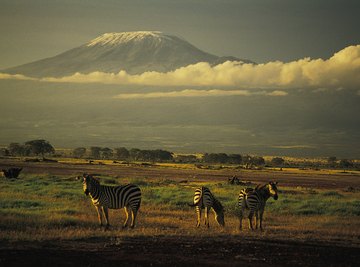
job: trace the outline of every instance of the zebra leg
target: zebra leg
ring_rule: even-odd
[[[209,229],[209,208],[207,207],[205,207],[205,226],[206,224]]]
[[[254,213],[252,210],[249,214],[248,218],[249,222],[249,228],[250,230],[254,230],[253,227],[252,221]]]
[[[103,226],[102,221],[102,211],[100,206],[95,206],[95,207],[97,211],[99,224],[101,226]]]
[[[108,217],[108,208],[106,207],[102,207],[102,209],[105,219],[106,223],[106,227],[107,229],[110,225]]]
[[[123,224],[123,228],[126,228],[127,226],[128,221],[129,217],[129,215],[127,207],[124,207],[125,215],[125,220]]]
[[[197,225],[195,226],[199,227],[201,222],[201,208],[198,206],[196,206],[197,220]]]
[[[261,211],[260,212],[260,228],[262,232],[263,230],[262,222],[263,220],[263,216],[264,210],[263,210]]]
[[[257,210],[255,213],[255,229],[258,229],[259,225],[259,213]]]
[[[135,226],[137,213],[137,209],[131,209],[132,220],[131,224],[131,228],[134,228]]]

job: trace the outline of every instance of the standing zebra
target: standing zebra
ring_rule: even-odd
[[[117,209],[124,208],[126,217],[123,228],[127,227],[129,216],[129,210],[130,210],[132,219],[131,226],[132,229],[135,225],[136,216],[140,206],[141,200],[141,191],[139,187],[135,185],[131,184],[124,185],[118,186],[109,186],[101,185],[100,182],[90,175],[88,174],[83,174],[83,189],[85,194],[90,196],[93,204],[97,210],[99,222],[101,227],[103,225],[102,218],[104,214],[106,223],[106,227],[110,226],[108,216],[108,209]]]
[[[260,229],[263,230],[262,223],[264,210],[265,210],[266,201],[272,196],[276,201],[278,198],[277,182],[270,182],[261,186],[259,184],[255,189],[249,188],[242,189],[239,194],[238,203],[241,209],[239,218],[240,222],[239,230],[242,230],[242,222],[243,216],[245,209],[249,209],[249,217],[248,215],[249,223],[249,229],[253,230],[252,218],[255,212],[256,222],[256,229],[257,229],[260,221]]]
[[[200,225],[201,217],[201,211],[204,207],[205,211],[205,226],[206,224],[209,228],[209,220],[208,215],[211,208],[213,209],[215,215],[215,219],[219,225],[224,226],[225,226],[224,215],[224,209],[219,200],[217,200],[207,187],[200,187],[195,190],[194,200],[194,204],[189,204],[189,206],[194,207],[196,207],[197,219],[197,227],[201,226]]]

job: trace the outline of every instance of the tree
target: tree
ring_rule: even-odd
[[[121,160],[127,160],[129,158],[130,154],[128,150],[124,147],[119,147],[121,148],[115,148],[115,155],[116,159]]]
[[[10,155],[15,156],[25,156],[29,155],[30,152],[28,148],[27,150],[25,146],[18,143],[10,143],[8,147],[8,152],[9,150]]]
[[[55,153],[55,149],[54,148],[48,141],[41,139],[39,140],[35,140],[27,141],[25,144],[26,148],[29,149],[30,153],[34,155],[41,155],[44,157],[45,154],[51,154]]]
[[[77,147],[79,148],[75,148],[73,151],[73,156],[77,158],[81,158],[85,155],[86,151],[86,148],[82,147]]]
[[[102,148],[100,152],[101,154],[101,158],[104,159],[110,159],[113,155],[113,150],[107,147],[103,148]]]
[[[335,156],[332,156],[327,159],[327,160],[330,167],[336,167],[337,159]]]
[[[344,169],[348,168],[353,167],[353,162],[349,160],[345,159],[341,159],[339,165],[340,167]]]
[[[171,152],[159,149],[160,150],[154,150],[153,153],[153,158],[155,158],[155,160],[166,161],[174,160],[173,159],[173,154]]]
[[[239,154],[230,154],[228,157],[228,163],[233,164],[241,164],[242,162],[242,156]]]
[[[101,147],[97,147],[93,146],[95,147],[90,147],[90,157],[94,159],[100,159],[100,157]]]
[[[129,155],[132,160],[139,160],[140,158],[140,154],[141,150],[136,148],[132,148],[131,150],[130,148]]]
[[[282,166],[284,163],[286,161],[282,158],[278,157],[274,157],[273,159],[272,157],[271,164],[274,166]]]
[[[256,157],[252,157],[252,164],[256,166],[261,166],[265,165],[265,161],[263,157],[254,156]]]

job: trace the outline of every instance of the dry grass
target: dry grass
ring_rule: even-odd
[[[80,182],[66,177],[43,174],[25,175],[19,180],[3,180],[0,192],[0,240],[15,241],[74,240],[95,237],[146,236],[206,236],[213,237],[218,235],[242,238],[273,238],[279,240],[321,241],[341,243],[348,243],[355,246],[360,246],[360,192],[351,193],[338,190],[326,190],[301,188],[297,187],[281,188],[279,201],[269,200],[265,214],[264,223],[265,231],[238,230],[238,219],[236,215],[236,199],[240,187],[231,186],[217,182],[206,182],[194,181],[190,183],[182,184],[171,180],[127,179],[127,181],[139,184],[143,192],[143,202],[138,216],[137,227],[133,230],[121,228],[124,218],[124,210],[111,210],[109,216],[112,227],[106,231],[98,226],[96,211],[92,205],[90,199],[83,194]],[[187,206],[192,200],[194,188],[200,185],[205,185],[210,187],[215,195],[222,201],[226,209],[226,227],[222,228],[216,224],[212,213],[210,217],[210,229],[203,226],[195,228],[196,216],[194,209]],[[118,181],[112,177],[105,177],[103,181]],[[243,221],[246,229],[247,222]]]

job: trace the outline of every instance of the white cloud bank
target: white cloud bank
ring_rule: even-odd
[[[270,92],[264,91],[256,92],[252,92],[248,90],[223,90],[219,89],[205,90],[201,90],[187,89],[182,91],[160,92],[143,93],[125,94],[120,94],[113,97],[119,99],[135,99],[164,98],[187,97],[199,97],[232,96],[245,96],[258,95],[279,96],[286,96],[287,94],[286,92],[277,90]]]
[[[35,78],[28,77],[20,74],[11,75],[13,74],[0,73],[0,80],[10,80],[8,79],[13,80],[38,80]]]
[[[199,63],[180,68],[176,70],[166,73],[154,72],[147,72],[137,75],[131,75],[124,71],[114,74],[115,73],[94,72],[87,74],[76,73],[73,75],[60,78],[42,78],[41,81],[54,82],[97,83],[127,85],[181,86],[207,86],[220,87],[227,86],[246,89],[257,88],[270,89],[307,88],[317,89],[318,88],[358,88],[360,85],[360,45],[350,46],[336,53],[330,58],[326,60],[320,59],[313,59],[307,58],[287,63],[276,61],[257,65],[253,64],[239,64],[239,62],[232,62],[228,61],[222,64],[216,66],[212,66],[207,63]],[[0,79],[11,79],[13,77],[6,74],[1,74]],[[215,89],[214,93],[207,90],[207,94],[217,93]],[[240,90],[236,92],[242,94]]]

